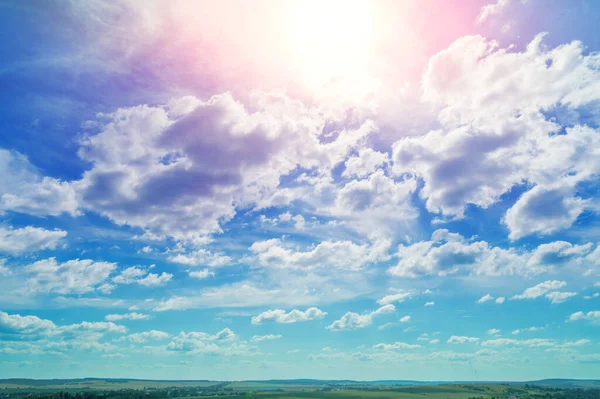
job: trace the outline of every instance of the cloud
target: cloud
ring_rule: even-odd
[[[131,342],[136,343],[144,343],[150,341],[158,341],[167,339],[171,336],[167,333],[162,331],[156,330],[149,331],[138,333],[130,334],[122,338]]]
[[[247,352],[249,348],[244,345],[238,343],[238,336],[231,330],[226,328],[212,335],[204,332],[181,332],[172,338],[171,342],[165,347],[169,351],[191,354],[217,354],[232,355]]]
[[[431,58],[423,80],[424,100],[438,107],[441,127],[424,135],[404,138],[393,144],[393,169],[397,174],[411,173],[423,179],[423,188],[420,192],[428,211],[450,218],[461,218],[468,203],[484,209],[499,201],[502,195],[516,186],[526,184],[529,189],[506,215],[505,222],[511,231],[511,238],[516,239],[529,234],[547,234],[570,225],[587,204],[578,197],[574,188],[578,183],[590,180],[600,171],[600,163],[594,155],[594,149],[600,145],[600,135],[591,127],[575,125],[558,134],[562,127],[539,112],[559,107],[574,109],[599,100],[600,72],[592,66],[598,61],[595,54],[585,55],[584,45],[576,41],[547,51],[542,45],[543,35],[538,35],[522,52],[499,48],[497,43],[478,36],[463,37]],[[532,83],[527,85],[518,84],[524,81]]]
[[[130,320],[146,320],[151,319],[152,316],[145,314],[133,312],[132,313],[122,314],[109,314],[104,317],[108,321]]]
[[[495,303],[498,304],[503,304],[505,302],[506,298],[504,297],[498,297],[497,299],[496,297]]]
[[[501,332],[500,331],[499,329],[492,328],[494,329],[490,329],[486,332],[491,335],[495,335]]]
[[[402,349],[416,349],[421,348],[421,345],[415,344],[409,344],[402,342],[396,342],[392,344],[388,344],[380,343],[373,346],[373,349],[377,350],[388,351]]]
[[[562,184],[556,187],[546,186],[537,186],[523,194],[507,212],[504,221],[510,231],[509,237],[514,240],[535,233],[546,235],[571,226],[585,209],[587,201],[575,197],[575,188],[571,185]]]
[[[586,313],[581,311],[579,311],[570,315],[568,321],[577,321],[584,320],[591,321],[595,323],[596,323],[600,322],[600,311],[590,311]]]
[[[354,312],[348,312],[341,317],[340,319],[335,321],[326,328],[332,331],[346,331],[365,328],[371,324],[374,316],[382,314],[393,313],[395,310],[395,306],[391,304],[387,304],[370,313],[364,314],[358,314]]]
[[[59,229],[51,230],[30,226],[15,229],[11,227],[0,226],[0,252],[8,253],[12,255],[18,255],[31,252],[49,249],[55,249],[62,238],[66,237],[67,232]]]
[[[199,279],[206,279],[210,277],[214,277],[215,275],[216,274],[208,269],[202,269],[204,270],[194,271],[188,271],[188,275],[191,277]]]
[[[253,342],[260,342],[266,340],[274,340],[281,339],[282,337],[282,335],[267,334],[268,335],[261,335],[263,336],[255,335],[253,336],[251,340]]]
[[[456,273],[461,274],[495,275],[510,274],[524,274],[534,272],[536,268],[527,268],[525,260],[519,252],[514,249],[504,249],[497,247],[492,247],[485,241],[470,242],[459,234],[450,232],[445,229],[438,229],[432,233],[431,240],[418,242],[408,245],[399,245],[397,255],[399,260],[396,266],[392,266],[388,271],[394,276],[415,278],[428,275],[436,275],[443,276]]]
[[[311,307],[303,311],[295,309],[287,313],[283,310],[279,309],[269,310],[259,314],[259,315],[253,317],[251,321],[252,324],[260,324],[266,321],[272,321],[278,323],[294,323],[322,319],[328,314],[315,307]]]
[[[169,236],[191,242],[203,241],[209,235],[222,232],[222,224],[232,219],[238,208],[263,207],[278,194],[280,178],[297,168],[331,167],[344,159],[349,151],[373,130],[369,127],[345,130],[329,143],[321,143],[318,137],[325,122],[316,112],[282,94],[257,92],[249,101],[248,108],[227,93],[216,95],[205,101],[190,97],[177,99],[164,106],[140,106],[120,109],[103,117],[107,121],[96,135],[86,137],[80,142],[79,157],[93,165],[78,182],[72,183],[86,208],[106,216],[115,223],[143,228],[151,237]]]
[[[546,293],[546,297],[551,300],[552,305],[553,304],[557,304],[562,303],[571,298],[579,294],[575,292],[552,292],[547,294]]]
[[[109,276],[116,268],[116,264],[107,262],[95,262],[91,260],[72,260],[62,263],[57,262],[56,258],[48,258],[50,259],[41,260],[29,265],[24,268],[25,273],[29,276],[25,284],[25,291],[32,293],[81,294],[93,291],[106,281]]]
[[[9,210],[16,212],[40,216],[50,215],[55,216],[65,213],[75,216],[79,214],[78,203],[75,191],[72,186],[65,182],[49,177],[42,177],[38,171],[25,156],[17,152],[13,152],[0,148],[0,215]]]
[[[405,323],[410,321],[411,320],[411,316],[407,315],[405,316],[403,316],[400,320],[401,323]]]
[[[430,302],[426,302],[424,306],[426,307],[430,307],[435,305],[435,302],[431,301]]]
[[[157,286],[164,285],[172,279],[173,275],[174,274],[163,272],[160,275],[155,273],[149,273],[147,270],[140,267],[134,266],[122,270],[117,276],[113,277],[112,281],[117,284],[138,284],[144,286]]]
[[[478,300],[477,301],[478,304],[484,303],[490,301],[494,299],[490,294],[486,294]]]
[[[533,265],[555,265],[560,266],[570,262],[577,263],[581,263],[583,260],[583,256],[588,254],[592,248],[592,244],[574,245],[564,241],[556,241],[551,243],[539,245],[533,252],[531,257],[528,261],[528,264]]]
[[[262,267],[306,271],[311,269],[332,268],[342,270],[359,270],[364,266],[387,258],[387,251],[389,247],[389,242],[378,242],[372,245],[365,244],[359,245],[349,241],[323,241],[305,251],[297,251],[286,247],[280,239],[271,239],[253,243],[250,249],[257,257],[258,262]]]
[[[34,334],[46,332],[57,329],[57,327],[51,320],[43,319],[33,315],[22,316],[18,314],[10,314],[0,311],[0,326],[1,330],[19,334]]]
[[[412,298],[414,296],[414,292],[411,290],[404,290],[394,294],[387,295],[376,301],[380,305],[384,305],[396,302],[401,303],[407,300]]]
[[[205,249],[199,249],[187,254],[179,254],[168,257],[168,261],[193,266],[217,267],[227,266],[235,261],[229,256],[219,253],[212,253]]]
[[[490,346],[494,347],[512,345],[520,346],[539,347],[549,347],[554,346],[554,341],[547,339],[537,339],[520,340],[504,338],[499,338],[495,339],[489,340],[482,342],[481,346]]]
[[[553,280],[549,280],[536,285],[527,289],[521,294],[515,295],[509,299],[512,300],[529,299],[534,299],[543,296],[552,291],[565,287],[567,283],[563,281]]]
[[[447,343],[455,344],[474,343],[478,343],[480,339],[476,337],[460,336],[451,336],[447,341]]]
[[[543,330],[546,328],[544,327],[528,327],[530,328],[520,329],[516,329],[512,331],[512,334],[515,335],[519,334],[526,331],[533,332]]]
[[[358,155],[347,159],[345,163],[345,168],[342,177],[349,178],[354,177],[358,177],[360,178],[368,176],[375,172],[378,168],[389,162],[388,154],[375,151],[370,148],[363,148],[359,150]]]
[[[162,272],[160,275],[153,273],[148,274],[144,277],[136,281],[139,284],[145,286],[159,286],[165,284],[173,278],[173,274]]]
[[[486,21],[491,16],[499,14],[510,4],[511,0],[496,0],[496,2],[491,4],[484,5],[481,9],[476,21],[480,24]]]

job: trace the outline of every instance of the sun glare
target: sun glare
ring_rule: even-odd
[[[305,84],[314,89],[320,89],[334,81],[341,82],[352,86],[354,90],[362,91],[369,80],[369,62],[374,46],[373,2],[361,0],[300,0],[292,3],[288,9],[289,16],[288,31],[288,49],[292,63]]]

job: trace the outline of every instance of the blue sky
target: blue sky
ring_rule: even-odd
[[[600,45],[596,25],[600,10],[597,2],[524,0],[425,2],[362,1],[146,2],[93,0],[86,2],[0,1],[0,349],[1,377],[114,377],[221,380],[283,378],[462,380],[528,380],[553,377],[596,378],[600,371],[600,259],[598,201],[600,162]]]

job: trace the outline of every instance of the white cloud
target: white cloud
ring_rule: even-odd
[[[75,192],[69,184],[50,177],[42,177],[37,170],[28,160],[25,156],[16,152],[11,152],[0,148],[0,214],[7,210],[41,216],[49,215],[57,216],[65,212],[74,216],[79,214],[77,201]]]
[[[411,316],[407,315],[405,316],[403,316],[400,320],[401,323],[405,323],[410,321],[411,320]]]
[[[179,254],[167,257],[169,261],[176,263],[184,264],[192,266],[219,267],[226,266],[233,263],[233,259],[230,257],[220,253],[212,253],[205,249],[199,249],[187,254]]]
[[[145,286],[159,286],[165,284],[173,278],[173,274],[162,272],[160,275],[153,273],[148,274],[144,277],[136,281],[139,284]]]
[[[144,343],[150,341],[156,341],[168,339],[171,336],[167,333],[162,331],[156,330],[149,331],[138,333],[130,334],[122,338],[131,342],[136,343]]]
[[[303,311],[295,309],[287,313],[281,309],[268,310],[252,318],[251,323],[254,324],[260,324],[266,321],[273,321],[277,323],[292,323],[322,319],[328,314],[315,307],[311,307]]]
[[[504,219],[514,239],[533,233],[545,234],[569,226],[587,204],[576,196],[574,189],[577,183],[591,179],[600,172],[600,163],[594,149],[600,145],[600,135],[592,128],[577,125],[566,129],[566,134],[555,134],[562,128],[559,124],[547,119],[540,110],[550,110],[554,107],[573,109],[599,100],[600,72],[594,66],[599,56],[593,52],[587,56],[583,45],[577,41],[548,50],[541,45],[543,35],[539,35],[521,52],[499,48],[497,43],[478,36],[463,37],[431,58],[423,80],[424,100],[439,107],[441,128],[421,136],[403,138],[393,145],[393,170],[398,174],[411,173],[425,180],[421,194],[429,211],[453,218],[463,217],[465,206],[471,204],[485,208],[495,203],[514,186],[526,183],[534,191],[525,193]]]
[[[504,338],[498,338],[496,339],[489,340],[482,342],[481,346],[490,346],[495,347],[500,346],[515,345],[519,346],[540,347],[550,347],[555,345],[553,341],[548,339],[534,339],[520,340]]]
[[[546,235],[571,226],[586,207],[587,202],[574,196],[575,192],[573,184],[561,183],[555,187],[549,186],[537,186],[523,194],[507,212],[504,220],[510,231],[509,238],[516,239],[535,233]],[[549,210],[549,204],[552,204],[553,208]]]
[[[547,294],[546,293],[546,297],[551,300],[551,303],[555,304],[562,303],[571,298],[579,294],[575,292],[552,292]]]
[[[436,344],[440,342],[439,339],[433,339],[428,342],[431,344]]]
[[[407,300],[412,298],[414,295],[414,291],[410,290],[402,290],[399,292],[394,294],[390,294],[383,297],[376,301],[380,305],[384,305],[396,302],[401,303]]]
[[[259,264],[264,267],[283,269],[293,269],[305,271],[312,269],[333,268],[343,270],[359,270],[365,265],[386,259],[389,242],[380,241],[372,245],[367,244],[359,245],[349,241],[323,241],[305,251],[298,251],[286,247],[280,239],[272,239],[264,241],[256,241],[249,249],[256,254]]]
[[[61,327],[61,330],[68,332],[80,330],[87,331],[99,332],[108,333],[118,333],[123,334],[128,331],[126,327],[121,325],[116,324],[112,322],[89,322],[85,321],[80,323]]]
[[[364,314],[358,314],[354,312],[348,312],[341,317],[340,319],[335,321],[326,328],[332,331],[345,331],[365,328],[366,327],[372,324],[374,316],[382,314],[393,313],[395,310],[395,306],[391,304],[387,304],[370,313]]]
[[[495,3],[483,5],[477,18],[477,23],[482,23],[486,21],[490,16],[496,15],[500,13],[510,4],[511,0],[496,0]]]
[[[375,129],[372,123],[344,131],[329,142],[323,143],[318,139],[325,121],[316,111],[280,93],[257,93],[245,99],[247,107],[227,93],[216,95],[205,101],[190,97],[175,100],[165,106],[143,106],[124,108],[102,116],[108,121],[97,134],[81,140],[80,157],[94,166],[84,174],[81,181],[74,183],[85,207],[106,216],[117,224],[141,227],[154,237],[172,236],[177,239],[196,242],[204,240],[209,235],[223,231],[221,225],[234,217],[238,208],[263,207],[275,204],[274,199],[280,192],[280,177],[297,168],[311,169],[317,167],[327,170],[345,159],[346,155]],[[186,107],[177,106],[186,102]]]
[[[51,230],[29,226],[15,229],[11,227],[7,227],[0,225],[0,252],[8,253],[14,255],[43,250],[48,249],[55,249],[62,238],[66,237],[67,232],[59,229]]]
[[[581,311],[579,311],[570,315],[568,321],[574,321],[585,320],[595,322],[600,322],[600,311],[592,311],[585,313]]]
[[[188,275],[191,277],[199,279],[206,279],[210,277],[214,277],[215,275],[216,274],[208,269],[202,269],[204,270],[194,271],[188,271]]]
[[[505,302],[506,298],[504,297],[498,297],[495,301],[496,304],[503,304]]]
[[[544,327],[534,327],[536,326],[522,329],[516,329],[512,331],[512,334],[515,335],[519,334],[526,331],[533,332],[543,330],[546,328]]]
[[[106,281],[109,276],[116,268],[116,264],[107,262],[95,262],[91,260],[72,260],[62,263],[58,263],[55,258],[50,258],[45,260],[41,260],[25,267],[24,271],[29,277],[25,284],[25,290],[32,293],[82,294],[93,291]]]
[[[486,294],[478,300],[477,301],[478,304],[484,303],[490,301],[494,299],[490,294]]]
[[[500,331],[499,329],[492,328],[494,329],[490,329],[486,332],[491,335],[495,335],[501,332]]]
[[[548,280],[535,286],[527,288],[522,294],[515,295],[509,299],[512,300],[529,299],[534,299],[543,296],[552,291],[565,287],[567,283],[563,281],[553,280]]]
[[[52,321],[40,318],[33,315],[22,316],[18,314],[10,314],[0,311],[0,326],[3,330],[20,334],[28,334],[48,332],[56,329],[57,327]]]
[[[122,270],[119,275],[113,277],[112,281],[117,284],[137,284],[145,286],[157,286],[164,285],[172,279],[173,275],[174,274],[163,272],[160,275],[155,273],[149,273],[147,270],[140,267],[134,266]]]
[[[380,167],[389,162],[388,154],[375,151],[370,148],[363,148],[359,150],[358,156],[349,157],[345,164],[345,169],[341,176],[347,178],[356,177],[365,177],[375,172]]]
[[[435,302],[433,301],[429,301],[431,302],[426,302],[424,306],[426,307],[430,307],[435,305]]]
[[[238,343],[238,337],[232,330],[226,328],[212,335],[204,332],[181,332],[172,338],[171,342],[165,348],[170,351],[192,354],[222,354],[226,355],[243,353],[248,351],[248,347]]]
[[[109,314],[104,317],[108,321],[130,320],[146,320],[151,319],[151,315],[133,312],[132,313],[122,314]]]
[[[274,340],[281,339],[282,337],[282,335],[266,334],[268,335],[254,335],[251,340],[253,342],[259,342],[267,340]]]
[[[389,273],[395,276],[414,278],[427,275],[438,275],[442,276],[455,273],[464,274],[498,275],[505,274],[525,274],[530,273],[536,268],[528,268],[522,255],[514,249],[505,249],[497,247],[492,247],[485,241],[470,242],[460,235],[444,229],[440,229],[433,232],[430,241],[422,241],[407,245],[399,245],[397,255],[399,260],[397,265],[390,268]]]
[[[449,343],[454,344],[475,343],[479,342],[480,339],[476,337],[460,336],[452,336],[446,341]]]
[[[387,351],[401,349],[416,349],[421,348],[421,345],[415,344],[409,344],[402,342],[396,342],[392,344],[388,344],[380,343],[373,346],[373,349]]]

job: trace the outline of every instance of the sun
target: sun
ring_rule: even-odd
[[[352,91],[362,91],[370,79],[369,67],[375,47],[374,1],[361,0],[297,0],[289,3],[287,27],[287,47],[296,75],[310,88],[318,90],[334,82],[340,82]]]

